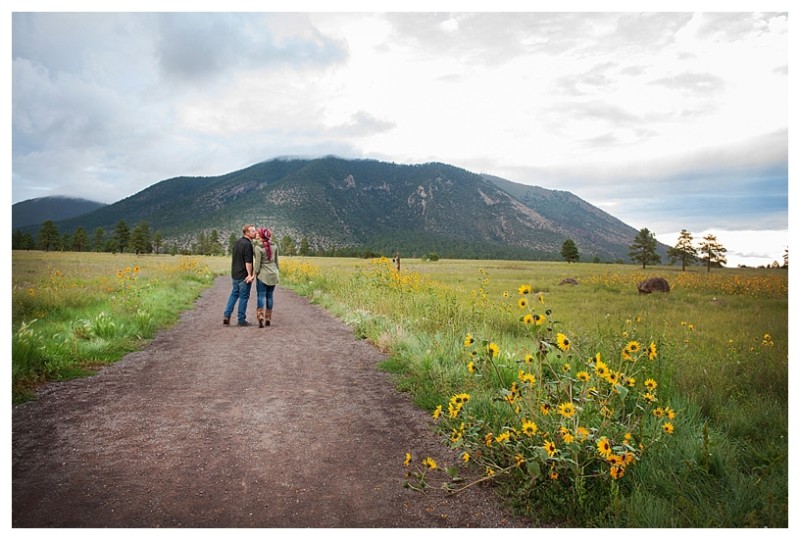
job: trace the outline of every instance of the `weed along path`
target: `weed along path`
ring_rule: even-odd
[[[394,389],[388,376],[376,368],[384,356],[367,342],[356,340],[348,326],[285,288],[277,288],[272,327],[222,326],[222,311],[229,292],[229,277],[220,277],[172,329],[161,332],[144,350],[131,354],[91,377],[46,386],[36,400],[14,407],[12,417],[12,527],[265,527],[359,528],[444,527],[519,527],[528,524],[506,512],[490,490],[479,486],[449,498],[437,486],[425,495],[404,487],[403,458],[408,451],[417,459],[429,456],[446,465],[457,460],[430,429],[431,418]],[[248,307],[250,321],[255,321],[255,293]]]

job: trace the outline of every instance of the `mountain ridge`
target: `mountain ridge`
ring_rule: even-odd
[[[79,216],[56,222],[61,232],[72,232],[79,226],[91,233],[99,226],[110,232],[121,219],[132,226],[144,220],[167,240],[188,246],[199,233],[217,230],[220,238],[239,233],[244,222],[270,227],[278,240],[288,235],[298,242],[305,237],[314,252],[365,251],[416,257],[433,252],[448,258],[559,260],[561,246],[568,237],[577,244],[582,260],[628,261],[628,248],[638,231],[569,192],[531,186],[437,162],[409,165],[364,159],[354,160],[330,156],[319,158],[276,158],[215,177],[177,177],[161,181],[127,198]]]

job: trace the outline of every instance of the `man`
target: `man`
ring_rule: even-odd
[[[232,288],[224,313],[223,324],[229,325],[234,306],[238,299],[238,326],[251,326],[246,320],[246,311],[252,284],[254,279],[253,264],[254,253],[252,244],[252,240],[256,235],[256,229],[254,225],[248,224],[242,227],[243,236],[235,244],[233,249],[231,270]]]

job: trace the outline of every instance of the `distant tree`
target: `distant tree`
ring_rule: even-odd
[[[12,250],[16,250],[21,249],[22,237],[23,232],[18,229],[12,233]]]
[[[75,232],[72,239],[72,249],[78,252],[82,252],[88,249],[89,243],[88,235],[83,227],[78,227]]]
[[[639,232],[630,248],[629,255],[633,261],[641,263],[643,270],[649,264],[659,264],[662,260],[656,250],[657,242],[654,234],[650,232],[647,228],[643,228]]]
[[[59,247],[62,252],[69,250],[71,245],[71,237],[69,233],[63,233],[59,242]]]
[[[156,254],[159,254],[161,248],[163,244],[163,239],[161,233],[157,230],[153,238],[153,245]]]
[[[43,223],[38,235],[37,242],[38,246],[45,251],[49,251],[52,249],[58,249],[60,242],[60,236],[56,226],[52,220],[48,220]]]
[[[232,254],[235,243],[238,241],[238,237],[236,233],[232,232],[229,236],[228,241],[228,245],[227,254]]]
[[[152,240],[148,222],[139,222],[131,233],[129,242],[131,249],[137,255],[144,253],[150,253],[152,250]]]
[[[573,240],[568,238],[564,242],[562,246],[561,255],[568,263],[577,262],[580,258],[577,246]]]
[[[682,264],[682,270],[685,271],[687,264],[694,264],[697,260],[697,250],[693,245],[693,237],[691,233],[684,229],[683,229],[680,234],[677,244],[668,250],[668,255],[670,258],[670,262],[672,265],[675,261],[680,260]]]
[[[783,268],[787,268],[789,267],[789,263],[788,246],[785,250],[783,257],[784,262],[783,264]]]
[[[216,229],[212,229],[211,233],[209,234],[208,241],[208,255],[212,255],[215,256],[223,254],[223,248],[220,242],[219,238],[219,234]]]
[[[705,263],[707,268],[708,273],[713,265],[719,266],[727,263],[727,259],[724,255],[727,251],[712,233],[704,237],[698,251],[702,254],[702,259]]]
[[[287,235],[286,235],[281,238],[280,245],[281,253],[285,255],[291,256],[296,254],[296,244],[294,239]]]
[[[35,248],[36,244],[34,239],[31,233],[22,233],[20,249],[27,250],[31,250]]]
[[[298,255],[305,256],[309,255],[310,251],[310,245],[307,237],[303,236],[300,243],[299,253],[300,254]]]
[[[95,231],[94,236],[92,241],[93,251],[98,252],[104,251],[106,242],[105,237],[105,232],[102,227],[98,227]]]
[[[192,248],[192,253],[198,255],[207,255],[208,245],[207,238],[204,231],[200,231],[197,241]]]
[[[112,239],[113,241],[114,250],[123,253],[128,245],[130,240],[130,231],[128,226],[124,220],[120,220],[116,225]]]

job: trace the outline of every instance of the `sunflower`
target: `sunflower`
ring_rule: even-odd
[[[649,360],[653,360],[656,358],[657,354],[656,346],[655,342],[651,342],[647,349],[647,355]]]
[[[470,361],[467,365],[467,369],[469,373],[474,373],[476,372],[476,368],[475,367],[474,362]]]
[[[515,455],[515,465],[518,467],[522,467],[522,465],[524,465],[526,461],[523,455],[519,453]]]
[[[468,463],[470,459],[470,455],[468,451],[467,453],[466,451],[462,453],[461,458],[462,462],[464,463]]]
[[[422,461],[422,465],[432,470],[436,469],[437,465],[436,461],[429,457],[427,457]]]
[[[550,457],[553,457],[557,451],[557,448],[554,442],[550,441],[545,441],[543,447]]]
[[[635,354],[641,350],[641,344],[637,341],[631,341],[625,346],[625,350],[626,350],[631,354]]]
[[[492,359],[498,356],[500,351],[499,347],[496,343],[492,342],[490,342],[486,347],[487,352],[491,355]]]
[[[540,410],[543,415],[547,415],[550,413],[552,406],[544,401],[540,406]]]
[[[595,366],[594,371],[595,369],[595,374],[599,376],[600,378],[605,379],[609,372],[608,366],[602,361],[598,361]]]
[[[665,433],[670,434],[674,433],[674,425],[670,422],[665,422],[663,425],[663,429]]]
[[[569,402],[565,402],[558,406],[558,411],[563,417],[568,418],[572,417],[575,413],[575,408],[573,404]]]
[[[563,426],[559,428],[559,433],[562,439],[565,444],[569,444],[573,442],[574,441],[574,437],[570,432],[568,428],[564,426]]]
[[[510,434],[507,430],[496,437],[495,440],[496,443],[503,443],[509,440],[510,438]]]
[[[535,422],[530,421],[523,418],[522,423],[522,433],[528,436],[532,436],[536,434],[538,430],[538,427]]]
[[[524,324],[529,325],[533,324],[534,323],[534,319],[533,315],[529,314],[526,314],[523,318],[523,320]]]
[[[520,295],[525,295],[530,294],[532,289],[530,284],[524,284],[519,286],[518,291]]]
[[[475,341],[473,337],[470,333],[467,333],[467,334],[464,341],[464,345],[465,347],[469,347],[474,344]]]
[[[412,461],[412,457],[411,453],[406,452],[405,457],[403,464],[404,466],[408,466],[411,462]]]
[[[653,378],[645,380],[644,384],[647,389],[651,392],[655,390],[657,387],[657,383]]]
[[[614,465],[610,467],[610,475],[614,480],[621,478],[624,474],[625,470],[624,466],[620,465]]]
[[[597,443],[598,454],[599,452],[604,458],[608,458],[611,455],[612,449],[610,442],[608,441],[606,437],[602,437]]]
[[[440,416],[442,412],[442,405],[437,405],[432,415],[434,419],[438,419]]]
[[[546,317],[543,316],[538,314],[534,314],[533,317],[535,326],[540,326],[546,321]]]
[[[527,384],[531,385],[535,384],[536,380],[535,376],[533,374],[524,372],[525,371],[520,370],[518,374],[518,378],[523,384]]]
[[[519,297],[518,304],[519,308],[523,309],[527,307],[528,306],[528,302],[526,298],[525,297],[521,297],[520,299]]]
[[[534,356],[531,354],[529,353],[525,355],[524,361],[529,364],[533,362],[534,360]]]
[[[584,371],[579,371],[576,375],[577,379],[582,382],[587,382],[590,380],[590,376],[588,372]]]
[[[570,350],[571,344],[570,340],[568,339],[566,335],[562,333],[558,333],[556,337],[557,341],[557,345],[560,350],[566,352]]]
[[[580,441],[585,440],[589,435],[589,431],[586,427],[580,426],[576,429],[576,435]]]

